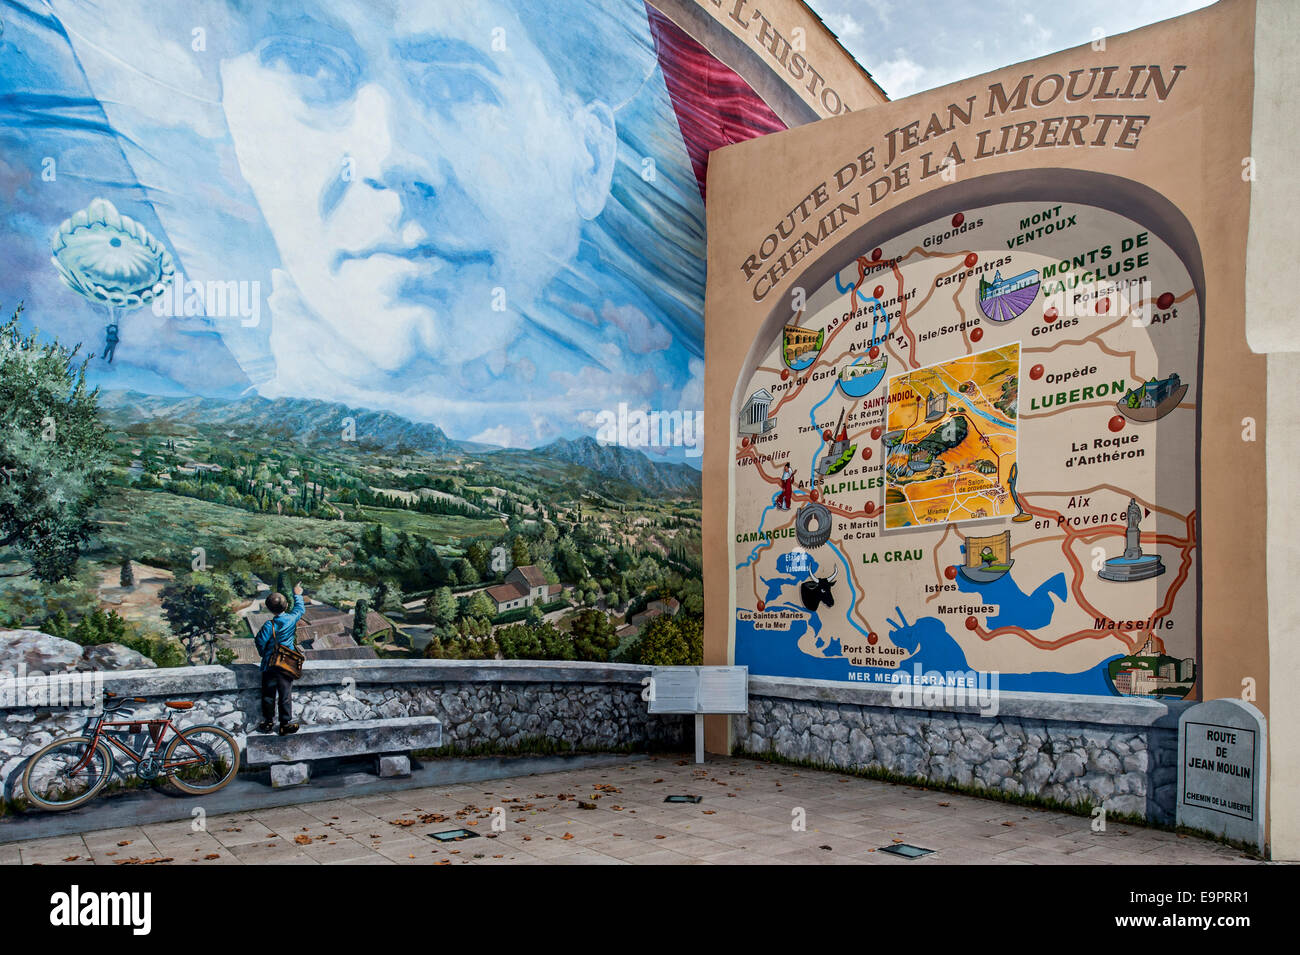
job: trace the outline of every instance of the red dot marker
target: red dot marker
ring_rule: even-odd
[[[1117,414],[1110,419],[1108,423],[1109,430],[1116,433],[1122,430],[1125,426],[1125,418],[1121,415]]]
[[[1041,379],[1044,373],[1044,366],[1040,364],[1035,364],[1030,371],[1030,378],[1033,380],[1037,380]]]
[[[966,268],[971,268],[975,266],[978,261],[978,257],[976,253],[972,252],[965,257],[964,261]]]
[[[976,327],[971,331],[970,336],[971,341],[978,342],[983,338],[983,331],[981,327]]]
[[[820,491],[814,489],[809,492],[809,497],[812,502],[817,502],[820,496]]]
[[[874,632],[870,632],[867,637],[868,644],[874,646],[878,641],[878,635]]]
[[[1162,310],[1167,310],[1174,304],[1175,296],[1170,292],[1165,292],[1159,296],[1156,303],[1158,308]]]
[[[959,227],[964,223],[965,219],[964,214],[958,211],[952,218],[951,223],[954,228]]]
[[[871,257],[871,261],[879,261],[884,253],[881,248],[878,247],[872,250]]]
[[[874,426],[871,431],[871,436],[873,440],[879,440],[884,430],[879,426]]]
[[[1110,301],[1109,296],[1098,301],[1095,306],[1095,311],[1099,314],[1104,314],[1109,312],[1110,308]]]
[[[761,612],[765,610],[765,602],[762,600],[757,600],[757,610]]]
[[[1043,318],[1046,323],[1054,322],[1058,317],[1058,310],[1054,307],[1050,307],[1044,311]]]
[[[872,346],[869,351],[869,358],[873,360],[878,359],[880,352],[879,346]]]
[[[741,444],[742,448],[746,448],[749,446],[750,440],[748,437],[742,437]]]
[[[830,441],[832,438],[832,432],[828,429],[823,431],[823,441]]]
[[[955,579],[957,572],[956,567],[949,565],[951,566],[946,567],[944,573],[947,579],[951,580]]]
[[[877,285],[873,291],[873,296],[878,299],[884,295],[884,289],[882,285]]]
[[[976,617],[972,616],[968,616],[965,621],[966,630],[974,631],[979,626],[978,621]]]
[[[861,456],[863,460],[869,460],[872,456],[872,449],[869,447],[864,447]]]
[[[868,501],[865,506],[865,512],[869,515],[873,514],[876,509],[874,502]]]
[[[780,376],[783,381],[788,379],[790,374],[789,369],[782,369]]]

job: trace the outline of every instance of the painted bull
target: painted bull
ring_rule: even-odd
[[[829,577],[821,578],[811,575],[800,585],[800,593],[801,601],[808,611],[816,612],[821,604],[825,603],[828,607],[834,606],[834,597],[831,589],[838,572],[837,565]]]

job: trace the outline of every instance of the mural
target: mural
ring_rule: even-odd
[[[574,607],[599,611],[597,655],[634,644],[650,602],[700,611],[698,511],[704,279],[704,158],[713,147],[784,127],[742,80],[641,0],[561,3],[321,0],[265,5],[216,0],[184,4],[11,0],[0,12],[0,185],[5,195],[0,303],[23,312],[5,331],[16,347],[75,349],[110,447],[88,463],[76,521],[64,530],[59,562],[35,557],[51,548],[38,527],[3,527],[0,560],[15,571],[0,591],[0,624],[68,631],[94,612],[113,611],[140,639],[180,636],[166,593],[212,574],[244,617],[268,590],[303,576],[322,616],[347,617],[354,650],[378,631],[392,653],[473,640],[466,653],[498,652],[494,627],[520,621],[571,631]],[[225,619],[204,631],[201,652],[239,653],[250,628]],[[6,449],[6,494],[34,496],[32,464]],[[641,416],[611,440],[601,426]],[[31,427],[50,416],[30,407]]]
[[[1200,304],[1188,267],[1171,247],[1137,221],[1082,201],[1016,201],[963,209],[904,231],[847,263],[784,325],[738,393],[745,396],[735,457],[736,661],[757,673],[866,682],[953,682],[996,670],[1002,689],[1180,699],[1196,684],[1199,631],[1197,509]]]

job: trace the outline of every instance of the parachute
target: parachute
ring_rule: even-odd
[[[110,201],[97,197],[86,207],[65,220],[51,237],[52,261],[64,283],[89,301],[106,306],[109,311],[107,334],[115,346],[117,326],[123,313],[149,303],[169,287],[176,275],[171,253],[137,221],[119,212]],[[104,357],[111,362],[111,350]]]

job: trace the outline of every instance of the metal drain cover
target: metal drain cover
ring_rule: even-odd
[[[932,850],[903,843],[895,843],[881,848],[881,851],[902,856],[905,858],[912,859],[918,858],[928,854],[932,854],[934,850]]]

